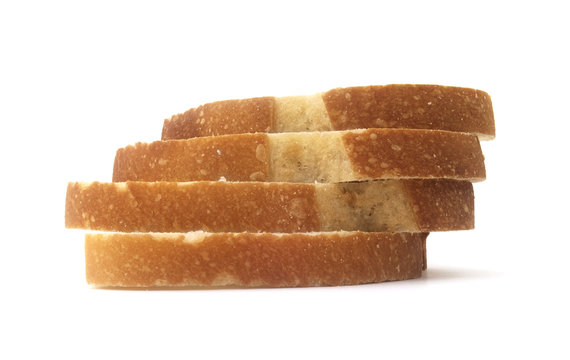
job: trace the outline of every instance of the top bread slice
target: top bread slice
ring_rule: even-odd
[[[162,133],[163,140],[230,134],[264,132],[268,133],[343,130],[366,128],[398,128],[444,130],[470,133],[476,135],[482,140],[492,139],[495,135],[494,117],[490,96],[483,91],[466,88],[432,85],[416,85],[396,84],[394,85],[339,88],[309,96],[265,97],[214,102],[194,108],[165,120]]]
[[[140,143],[117,150],[112,181],[193,181],[206,180],[294,182],[301,183],[330,183],[376,179],[440,178],[476,181],[485,179],[484,159],[477,137],[471,134],[433,130],[387,129],[365,129],[361,130],[269,134],[244,134],[204,137],[174,141],[160,141],[152,143]]]

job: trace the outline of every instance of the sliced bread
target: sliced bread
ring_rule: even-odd
[[[348,285],[418,278],[426,266],[425,233],[385,233],[339,232],[282,234],[270,233],[211,233],[195,232],[191,233],[88,233],[85,238],[86,281],[95,286],[121,287],[237,286],[244,287],[286,287]]]
[[[343,130],[365,128],[400,128],[445,130],[472,133],[483,139],[492,139],[495,135],[494,117],[490,96],[483,91],[465,88],[433,85],[409,85],[397,84],[395,85],[340,88],[309,96],[271,97],[221,101],[207,104],[194,108],[165,120],[162,133],[162,140],[229,134],[263,132],[290,132]]]
[[[367,129],[361,130],[268,134],[246,134],[204,137],[175,141],[159,141],[151,143],[140,143],[117,150],[112,181],[188,181],[225,179],[229,181],[273,181],[311,183],[316,182],[329,183],[373,179],[432,178],[443,178],[479,181],[485,178],[484,158],[477,137],[469,134],[445,131],[396,129]]]
[[[440,180],[386,180],[333,184],[306,184],[250,182],[185,182],[68,183],[65,222],[67,227],[107,231],[142,232],[183,232],[199,230],[214,232],[295,232],[336,231],[340,230],[376,232],[382,231],[423,232],[472,229],[474,225],[474,200],[472,183],[466,181]]]

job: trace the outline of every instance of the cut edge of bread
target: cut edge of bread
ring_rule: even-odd
[[[88,284],[99,287],[167,288],[172,287],[294,287],[351,285],[418,278],[426,267],[425,243],[428,233],[380,233],[346,232],[330,232],[285,234],[267,233],[209,233],[203,232],[158,234],[154,233],[88,233],[85,237],[86,277]]]

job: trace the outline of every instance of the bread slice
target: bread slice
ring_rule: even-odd
[[[261,132],[292,132],[342,130],[365,128],[397,128],[445,130],[472,133],[485,140],[495,138],[495,129],[493,111],[490,96],[483,91],[465,88],[433,85],[387,85],[385,86],[373,86],[340,88],[309,96],[271,97],[221,101],[203,105],[165,120],[162,133],[162,140],[189,138],[214,135]]]
[[[311,184],[244,182],[186,182],[69,183],[66,200],[66,227],[108,231],[139,232],[185,232],[199,230],[214,232],[305,232],[342,230],[376,232],[385,231],[408,232],[423,232],[472,229],[474,225],[474,200],[472,184],[466,181],[442,180],[381,180],[377,181],[333,184]]]
[[[281,234],[271,233],[194,233],[95,233],[86,235],[85,242],[86,276],[88,283],[96,286],[121,287],[233,286],[244,287],[281,287],[347,285],[419,278],[425,266],[425,242],[427,233],[391,233],[335,232]]]
[[[161,141],[150,143],[140,143],[117,150],[112,181],[178,181],[217,180],[224,178],[229,181],[270,181],[316,183],[340,182],[373,179],[396,178],[445,178],[477,181],[485,179],[484,159],[477,137],[469,134],[444,131],[396,129],[366,129],[361,130],[270,134],[246,134],[206,137],[175,141]]]

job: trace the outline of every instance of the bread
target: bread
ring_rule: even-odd
[[[86,277],[89,284],[106,287],[277,287],[346,285],[417,278],[426,267],[426,237],[430,231],[468,230],[474,228],[474,199],[472,182],[486,179],[484,161],[479,141],[495,138],[495,129],[491,99],[485,92],[472,89],[431,85],[389,85],[335,89],[311,96],[271,97],[222,101],[201,106],[163,121],[162,141],[136,144],[117,150],[112,183],[78,182],[67,184],[65,227],[109,232],[90,233],[85,236]]]
[[[383,231],[412,232],[422,232],[471,229],[474,224],[474,201],[472,184],[466,181],[440,180],[387,180],[334,184],[311,184],[244,182],[186,182],[69,183],[67,191],[66,206],[66,227],[108,231],[139,232],[185,232],[199,230],[214,232],[306,232],[339,230],[377,232]]]
[[[483,91],[465,88],[431,85],[389,85],[341,88],[310,96],[270,97],[221,101],[203,105],[165,120],[162,133],[162,140],[189,138],[214,135],[261,132],[292,132],[342,130],[365,128],[399,128],[448,130],[475,134],[481,139],[492,139],[495,135],[494,118],[490,96]]]
[[[425,240],[428,234],[343,232],[282,234],[268,233],[195,233],[94,233],[85,235],[85,248],[86,276],[88,284],[112,287],[138,287],[215,286],[266,287],[279,287],[345,285],[409,279],[420,277],[425,265]]]
[[[477,136],[455,132],[428,130],[386,129],[366,129],[362,130],[269,134],[246,134],[206,137],[175,141],[161,141],[150,143],[140,143],[117,150],[112,181],[178,181],[217,180],[224,178],[229,181],[271,181],[312,183],[317,182],[329,183],[371,179],[412,178],[443,178],[479,181],[485,178],[484,159]]]

